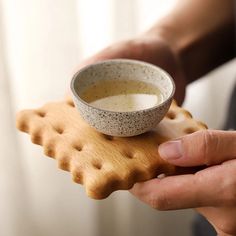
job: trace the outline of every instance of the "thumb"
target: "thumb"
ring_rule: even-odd
[[[178,166],[189,166],[206,165],[210,165],[219,164],[225,161],[236,158],[236,131],[227,131],[207,130],[199,131],[189,135],[184,136],[179,139],[171,141],[164,143],[159,146],[159,153],[162,158],[171,163]]]

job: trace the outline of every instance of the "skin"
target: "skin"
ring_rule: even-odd
[[[218,66],[233,58],[235,41],[234,26],[233,0],[181,0],[173,11],[147,31],[135,38],[114,44],[97,53],[80,64],[79,68],[98,61],[116,58],[126,58],[146,61],[161,67],[170,73],[174,79],[177,87],[175,97],[180,104],[184,98],[186,85]],[[190,208],[194,208],[209,220],[220,236],[236,235],[236,131],[213,131],[200,131],[163,144],[158,147],[160,156],[167,161],[178,166],[194,166],[205,165],[206,168],[194,174],[189,174],[165,177],[161,179],[154,179],[134,185],[130,192],[142,201],[159,210],[172,210]]]
[[[206,165],[206,168],[194,174],[171,176],[160,179],[154,179],[142,183],[138,183],[131,189],[131,193],[144,202],[153,207],[160,210],[171,210],[193,208],[206,217],[210,223],[214,226],[219,235],[236,235],[236,174],[236,131],[222,131],[210,130],[208,131],[199,131],[189,135],[185,136],[178,140],[168,142],[159,146],[159,152],[162,157],[171,163],[178,166],[191,166]]]

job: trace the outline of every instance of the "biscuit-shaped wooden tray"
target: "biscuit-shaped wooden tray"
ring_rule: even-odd
[[[203,129],[206,129],[206,125],[201,122],[194,120],[189,112],[179,107],[173,102],[166,116],[159,124],[156,129],[138,136],[126,138],[121,138],[104,135],[98,132],[87,124],[81,117],[71,99],[65,101],[48,103],[39,109],[31,110],[24,110],[18,113],[17,118],[17,126],[19,130],[30,134],[32,142],[43,146],[45,155],[56,159],[59,167],[64,170],[70,171],[75,182],[84,185],[88,196],[95,199],[103,199],[110,195],[113,191],[129,189],[137,182],[148,180],[154,178],[163,173],[167,175],[178,172],[178,168],[167,163],[159,157],[158,150],[158,145],[163,142],[172,139]]]

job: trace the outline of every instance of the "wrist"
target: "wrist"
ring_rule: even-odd
[[[182,39],[185,37],[180,33],[182,32],[177,32],[175,28],[172,25],[171,19],[166,18],[168,19],[164,19],[144,33],[145,37],[153,38],[153,39],[157,38],[163,42],[169,49],[169,50],[173,56],[178,67],[181,71],[183,77],[185,77],[187,83],[192,82],[188,80],[188,77],[185,70],[184,63],[184,54],[187,43],[187,39]]]
[[[168,39],[164,33],[164,29],[159,28],[154,30],[150,30],[140,35],[132,41],[137,44],[139,49],[141,48],[142,60],[149,62],[156,65],[160,67],[169,73],[173,78],[176,83],[176,89],[177,91],[175,99],[177,100],[179,104],[182,104],[183,100],[185,96],[185,89],[187,82],[185,74],[181,65],[181,62],[177,52],[175,51],[174,46]]]
[[[181,49],[181,45],[180,43],[181,39],[180,32],[176,32],[176,29],[172,26],[171,19],[167,18],[164,18],[164,19],[160,21],[144,33],[146,36],[155,38],[156,37],[161,38],[169,47],[175,56],[179,58],[180,56]]]
[[[234,27],[234,21],[230,20],[224,21],[220,23],[206,23],[205,26],[199,26],[199,21],[191,26],[186,21],[186,27],[184,26],[184,22],[177,24],[175,17],[166,17],[151,28],[144,34],[154,37],[160,37],[167,43],[178,60],[187,79],[189,83],[195,80],[234,57],[234,44],[235,40]]]

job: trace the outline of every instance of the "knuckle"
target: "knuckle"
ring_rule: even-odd
[[[236,229],[235,220],[233,219],[228,219],[228,218],[224,220],[218,224],[218,228],[217,226],[219,233],[219,235],[236,235]]]
[[[160,194],[157,196],[150,196],[148,203],[152,208],[160,210],[167,210],[169,209],[169,205],[170,205],[168,200],[164,194]]]
[[[219,203],[224,206],[236,207],[236,180],[235,171],[235,167],[231,165],[228,165],[224,167],[226,168],[224,171],[225,174],[222,175],[221,180],[220,189],[219,187],[220,193],[220,201]]]
[[[229,183],[225,184],[223,191],[224,194],[223,195],[224,204],[230,206],[236,206],[236,182],[235,180],[233,181],[229,181]]]
[[[202,137],[201,139],[201,143],[200,148],[202,152],[203,157],[206,165],[210,165],[214,164],[214,158],[212,158],[212,154],[215,153],[218,147],[218,141],[217,136],[216,136],[214,131],[210,130],[205,130],[203,131],[199,131],[201,132],[200,136]]]

